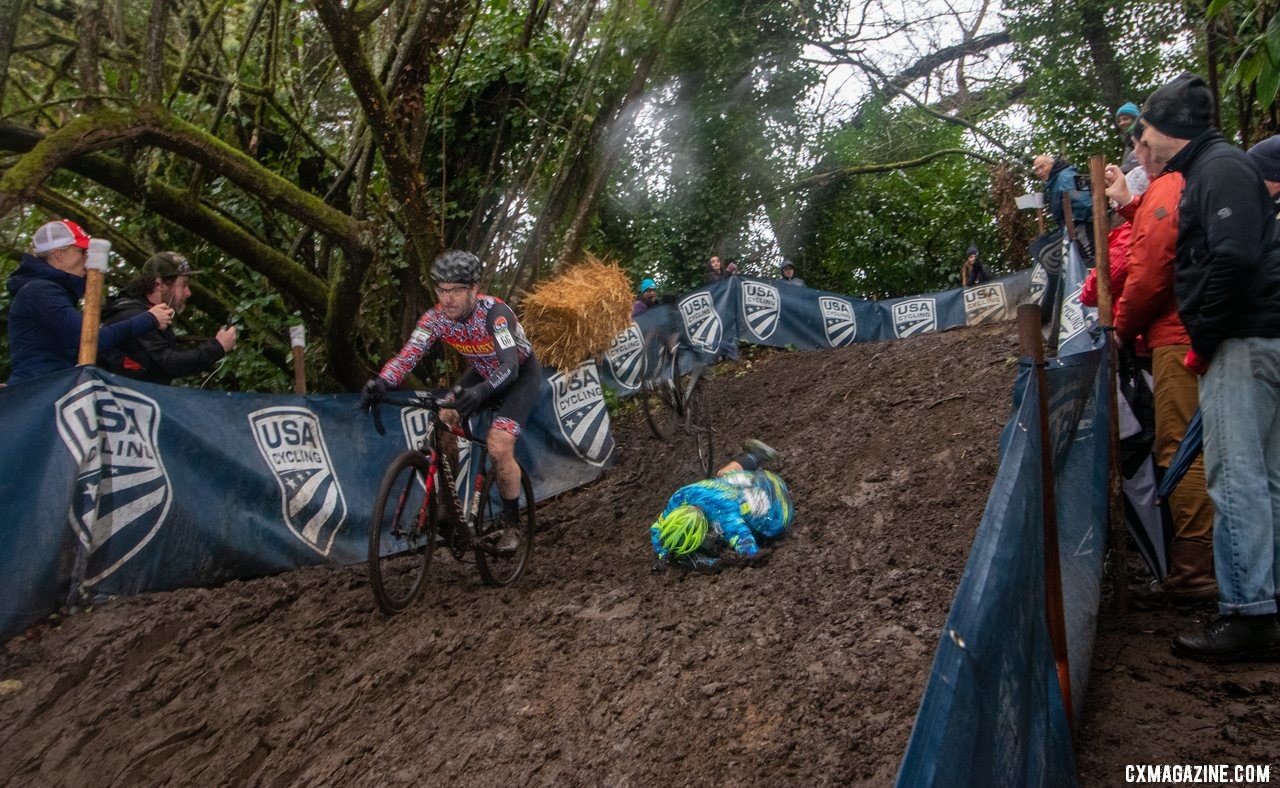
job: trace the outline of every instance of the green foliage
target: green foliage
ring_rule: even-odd
[[[1194,20],[1188,19],[1183,3],[1172,0],[1071,0],[1048,7],[1037,0],[1006,0],[1002,14],[1014,41],[1013,56],[1025,80],[1025,106],[1031,111],[1031,156],[1043,152],[1080,162],[1097,153],[1118,160],[1122,145],[1113,123],[1113,111],[1127,100],[1141,104],[1147,95],[1177,73],[1192,67],[1192,54],[1185,44],[1196,33]],[[1100,62],[1112,56],[1113,63]]]
[[[1207,9],[1206,18],[1220,24],[1226,29],[1228,53],[1232,60],[1224,87],[1228,90],[1239,88],[1250,91],[1264,111],[1273,108],[1280,86],[1280,12],[1280,4],[1272,0],[1213,0]]]
[[[649,96],[641,129],[621,160],[609,198],[603,203],[594,244],[625,262],[637,280],[651,274],[669,291],[700,285],[708,256],[748,257],[761,251],[762,240],[751,224],[758,207],[789,175],[794,155],[803,138],[801,101],[820,75],[800,59],[804,40],[821,5],[816,3],[764,4],[727,0],[694,4],[673,32],[663,63],[663,77]]]
[[[997,231],[987,199],[990,178],[987,164],[967,157],[945,157],[923,166],[841,181],[815,194],[809,228],[795,257],[809,287],[879,298],[931,291],[959,285],[959,266],[968,245],[974,242],[983,250],[987,267],[999,270]],[[916,158],[926,151],[962,146],[966,130],[943,123],[913,107],[900,111],[878,107],[864,107],[862,126],[842,129],[828,141],[822,170],[855,164],[884,164]]]

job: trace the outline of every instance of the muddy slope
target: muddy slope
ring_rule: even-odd
[[[693,479],[690,447],[657,444],[633,414],[615,420],[621,461],[604,480],[545,504],[533,570],[516,588],[496,592],[480,586],[472,568],[439,555],[427,599],[393,620],[376,614],[361,567],[308,569],[273,578],[113,601],[84,614],[41,625],[7,644],[0,660],[0,783],[43,785],[255,784],[432,785],[890,784],[896,772],[943,623],[996,468],[996,438],[1008,410],[1015,341],[1011,324],[819,353],[768,353],[718,369],[709,387],[722,447],[759,436],[781,450],[798,509],[795,532],[763,567],[711,575],[651,574],[646,528],[674,487]],[[1102,709],[1124,704],[1127,690],[1160,699],[1144,686],[1108,680],[1110,666],[1097,687]],[[1111,783],[1117,756],[1104,747],[1083,761],[1095,784]],[[1083,747],[1118,736],[1095,716],[1086,720]],[[1275,687],[1256,676],[1226,697]],[[1166,661],[1153,664],[1151,682],[1183,667]],[[1119,628],[1103,634],[1099,651],[1111,655]],[[1236,724],[1233,735],[1251,736],[1255,722]]]

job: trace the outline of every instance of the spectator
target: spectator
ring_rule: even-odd
[[[718,255],[712,255],[709,260],[708,265],[704,273],[704,283],[710,284],[721,280],[726,274],[722,269],[721,260]]]
[[[764,464],[777,458],[777,453],[761,441],[750,440],[743,446],[743,453],[718,471],[716,477],[686,485],[670,498],[662,514],[650,528],[651,542],[657,556],[654,571],[665,570],[670,562],[685,569],[708,569],[721,565],[758,558],[762,540],[776,540],[785,534],[793,519],[794,511],[786,484],[773,472],[760,469]]]
[[[961,271],[961,286],[966,287],[982,283],[992,279],[980,260],[979,248],[975,245],[970,245],[966,251],[966,256]]]
[[[792,261],[784,259],[781,264],[780,269],[781,277],[779,281],[783,284],[791,285],[801,287],[805,287],[805,281],[796,275],[796,267]]]
[[[656,284],[652,278],[644,278],[640,285],[640,294],[633,304],[632,316],[636,317],[644,313],[657,303]]]
[[[1127,102],[1117,109],[1115,115],[1115,124],[1121,136],[1123,151],[1120,168],[1125,175],[1140,166],[1135,153],[1135,141],[1133,133],[1133,127],[1139,116],[1139,109],[1133,102]]]
[[[19,267],[8,279],[7,286],[12,299],[9,317],[9,336],[12,371],[7,383],[17,383],[76,366],[83,318],[76,306],[85,294],[86,257],[90,239],[77,224],[66,219],[43,224],[34,234],[30,252],[23,255]],[[156,328],[168,327],[174,311],[166,305],[158,305],[126,321],[100,328],[97,352],[104,353],[124,341]]]
[[[195,374],[210,368],[232,350],[238,337],[235,327],[223,326],[213,339],[206,339],[185,348],[180,347],[178,338],[171,327],[154,329],[124,342],[116,349],[104,355],[103,366],[114,372],[139,380],[165,385],[171,384],[173,379]],[[121,295],[109,302],[104,314],[104,323],[112,325],[132,318],[158,304],[167,304],[177,315],[182,313],[191,294],[190,278],[202,272],[192,269],[186,258],[175,252],[159,252],[146,261],[137,277],[126,285]]]
[[[1046,207],[1059,226],[1065,226],[1064,195],[1069,195],[1072,215],[1079,240],[1086,257],[1092,257],[1093,242],[1092,233],[1092,200],[1088,191],[1078,190],[1076,186],[1077,171],[1074,166],[1064,160],[1046,154],[1035,157],[1033,164],[1034,170],[1045,184],[1044,190]]]
[[[1256,144],[1248,150],[1248,156],[1255,166],[1262,177],[1267,190],[1277,208],[1280,208],[1280,134],[1271,137]]]
[[[1199,404],[1196,376],[1181,363],[1192,344],[1178,311],[1174,291],[1174,270],[1178,236],[1179,204],[1185,183],[1181,172],[1165,172],[1167,161],[1156,157],[1144,138],[1145,126],[1140,122],[1136,131],[1136,156],[1152,179],[1149,189],[1140,197],[1131,197],[1123,168],[1107,167],[1108,195],[1117,204],[1120,215],[1132,221],[1133,228],[1128,250],[1128,271],[1121,288],[1115,288],[1115,326],[1117,339],[1131,347],[1141,340],[1151,351],[1155,401],[1155,441],[1152,449],[1157,467],[1167,469]],[[1136,592],[1135,597],[1141,601],[1174,603],[1208,601],[1219,598],[1214,569],[1213,509],[1206,488],[1203,460],[1198,458],[1168,499],[1174,534],[1168,545],[1169,572],[1163,581]]]
[[[1280,659],[1280,624],[1277,620],[1277,547],[1280,543],[1280,244],[1275,235],[1275,219],[1263,180],[1245,153],[1228,143],[1212,125],[1214,97],[1202,78],[1185,72],[1153,93],[1144,105],[1142,141],[1149,146],[1154,161],[1186,178],[1179,209],[1173,290],[1192,346],[1183,363],[1200,376],[1199,394],[1204,424],[1204,463],[1214,510],[1214,552],[1221,615],[1200,629],[1174,638],[1173,649],[1180,656],[1214,662]]]

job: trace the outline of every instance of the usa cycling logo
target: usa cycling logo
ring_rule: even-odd
[[[936,330],[936,298],[917,298],[897,302],[892,305],[892,316],[895,334],[899,338],[905,338],[927,332]]]
[[[55,408],[58,432],[77,464],[74,497],[68,515],[69,522],[88,555],[83,583],[90,586],[113,573],[145,547],[163,525],[173,500],[170,481],[157,448],[157,434],[161,410],[155,401],[131,389],[109,386],[98,379],[77,386],[57,401]]]
[[[752,334],[760,340],[768,339],[774,332],[779,322],[780,308],[780,298],[778,289],[771,285],[744,279],[741,283],[741,298],[744,320]]]
[[[606,354],[606,360],[616,381],[626,389],[635,389],[639,387],[644,371],[645,362],[644,353],[645,346],[643,334],[636,323],[632,322],[627,328],[616,336]]]
[[[707,352],[715,352],[722,342],[723,326],[709,293],[697,292],[679,301],[679,309],[689,338],[692,345]]]
[[[321,555],[328,556],[335,537],[348,514],[346,502],[335,474],[317,417],[304,407],[279,406],[258,410],[248,415],[255,442],[277,480],[282,498],[282,511],[285,523],[297,537]]]
[[[552,388],[554,406],[560,431],[574,452],[583,460],[594,465],[603,465],[614,451],[614,444],[598,372],[594,361],[587,361],[568,375],[562,372],[556,374],[549,381]]]
[[[1061,311],[1061,323],[1059,333],[1059,348],[1065,346],[1069,341],[1083,333],[1088,328],[1088,317],[1081,302],[1082,282],[1063,303]]]
[[[830,346],[837,347],[852,344],[856,336],[857,328],[857,323],[852,304],[844,299],[825,296],[818,298],[819,308],[823,321],[824,331]]]
[[[1004,284],[998,282],[978,285],[967,288],[963,291],[964,305],[967,325],[974,325],[987,321],[1004,319],[1006,312],[1006,297]]]
[[[1033,268],[1030,279],[1029,292],[1027,303],[1038,303],[1048,284],[1048,274],[1043,266],[1037,263]]]

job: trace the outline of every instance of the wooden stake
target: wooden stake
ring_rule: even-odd
[[[104,239],[91,239],[86,254],[86,286],[82,326],[78,351],[78,365],[91,365],[96,363],[105,272],[111,243]]]
[[[1111,575],[1114,579],[1113,607],[1117,613],[1125,613],[1128,608],[1128,575],[1127,542],[1120,463],[1120,445],[1118,419],[1118,394],[1115,376],[1118,369],[1118,347],[1113,335],[1114,318],[1113,297],[1111,292],[1109,250],[1106,241],[1109,231],[1105,190],[1105,159],[1101,155],[1090,158],[1090,171],[1093,201],[1096,271],[1098,290],[1099,323],[1103,327],[1112,378],[1108,384],[1109,397],[1108,532],[1111,551]]]
[[[294,370],[294,385],[295,395],[305,396],[307,392],[305,373],[305,329],[303,325],[289,327],[289,332],[292,351]]]
[[[1018,307],[1017,316],[1021,354],[1031,358],[1037,387],[1041,452],[1042,512],[1044,551],[1044,594],[1046,619],[1066,716],[1073,735],[1075,731],[1066,633],[1056,509],[1056,500],[1043,340],[1040,330],[1041,324],[1040,307],[1034,304],[1025,304]]]

